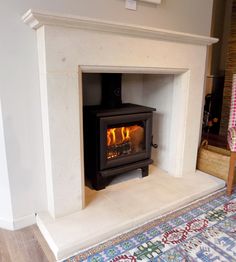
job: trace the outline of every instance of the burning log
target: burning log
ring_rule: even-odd
[[[117,144],[110,146],[107,147],[107,159],[109,159],[117,157],[122,155],[126,155],[131,153],[131,142],[125,142],[121,144]]]

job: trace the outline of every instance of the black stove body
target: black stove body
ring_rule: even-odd
[[[85,175],[92,185],[94,189],[99,190],[104,189],[109,183],[111,177],[135,169],[141,168],[143,177],[148,175],[148,167],[153,162],[151,158],[152,132],[152,117],[154,108],[133,104],[122,104],[121,99],[121,74],[102,74],[102,104],[97,106],[84,106],[84,146],[85,168]]]

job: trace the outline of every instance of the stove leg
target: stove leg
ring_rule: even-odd
[[[99,179],[95,179],[97,180],[92,183],[94,184],[92,184],[94,189],[98,191],[99,190],[105,189],[107,185],[107,183],[106,179],[100,177]]]
[[[141,168],[142,170],[142,177],[144,177],[148,176],[149,170],[149,166],[146,166]]]

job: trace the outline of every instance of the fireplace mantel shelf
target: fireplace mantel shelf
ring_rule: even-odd
[[[132,36],[149,38],[163,40],[167,41],[171,41],[194,44],[199,45],[210,45],[214,43],[218,42],[218,39],[199,35],[185,33],[173,31],[135,25],[114,22],[77,16],[71,15],[60,14],[43,11],[35,11],[30,9],[23,15],[22,19],[24,23],[29,25],[33,29],[37,29],[44,25],[59,26],[77,28],[90,30],[94,30],[113,33]]]

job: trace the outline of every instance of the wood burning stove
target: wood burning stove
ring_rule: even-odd
[[[102,84],[103,92],[111,85],[109,92],[113,94],[104,99],[104,94],[102,105],[96,106],[84,106],[84,145],[85,167],[85,175],[96,190],[104,189],[109,182],[109,178],[121,173],[136,169],[141,168],[143,177],[148,175],[148,166],[153,162],[151,159],[152,132],[152,113],[156,109],[144,106],[132,104],[122,104],[120,99],[121,95],[121,74],[102,74]],[[114,95],[116,99],[110,99]]]

